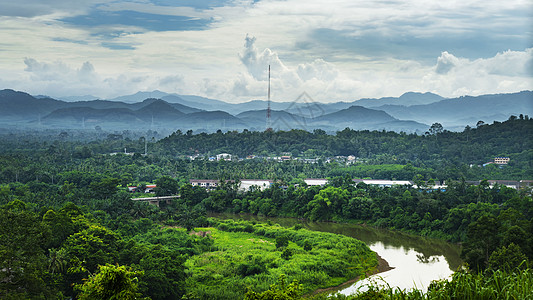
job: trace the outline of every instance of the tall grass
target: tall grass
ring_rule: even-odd
[[[195,228],[199,231],[209,232],[209,236],[213,242],[212,249],[214,250],[191,256],[186,263],[188,277],[187,282],[189,298],[200,299],[241,299],[247,291],[261,292],[269,289],[282,275],[286,275],[287,282],[297,281],[304,286],[302,292],[308,293],[320,288],[335,286],[361,275],[377,266],[377,257],[363,242],[341,235],[311,231],[299,228],[285,228],[278,225],[227,220],[225,221],[212,221],[210,228]],[[276,244],[276,237],[288,237],[288,245],[280,248]],[[281,256],[287,248],[291,254],[288,258]]]
[[[526,269],[519,269],[509,272],[498,270],[489,274],[474,274],[463,270],[455,272],[450,281],[444,280],[433,282],[426,293],[417,289],[407,291],[374,282],[363,288],[367,289],[354,295],[345,296],[340,294],[330,295],[320,295],[313,298],[314,300],[323,299],[348,300],[377,299],[407,299],[412,300],[425,299],[446,300],[450,299],[465,300],[528,299],[533,299],[533,270],[528,268]]]

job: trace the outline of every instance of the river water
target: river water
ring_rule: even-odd
[[[268,221],[289,227],[299,223],[303,227],[311,230],[335,233],[353,237],[364,242],[374,251],[389,263],[394,269],[374,275],[366,279],[357,282],[351,286],[345,287],[338,291],[342,294],[349,295],[360,289],[364,290],[369,280],[385,285],[402,289],[409,289],[416,288],[425,292],[431,281],[450,277],[453,272],[463,263],[460,257],[460,246],[437,240],[424,238],[386,229],[379,229],[362,225],[321,222],[312,222],[291,218],[283,218],[261,217],[249,215],[217,214],[213,217],[263,221]]]

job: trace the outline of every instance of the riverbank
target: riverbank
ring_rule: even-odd
[[[246,214],[219,214],[210,216],[226,219],[245,220],[275,224],[280,224],[288,228],[298,226],[315,231],[328,232],[353,237],[367,244],[373,252],[377,254],[390,265],[395,267],[387,272],[386,266],[383,270],[376,268],[375,273],[384,273],[377,275],[384,279],[391,287],[409,290],[413,288],[426,289],[432,281],[447,278],[463,263],[460,257],[461,249],[459,245],[445,242],[440,240],[413,235],[398,231],[358,224],[325,222],[309,222],[294,218],[262,217]],[[362,278],[356,278],[342,284],[338,281],[329,292],[338,292],[346,295],[354,293],[359,286],[367,283],[363,275]],[[313,290],[304,293],[309,296],[313,294]],[[352,281],[357,283],[349,285]]]
[[[333,293],[341,290],[350,286],[356,282],[362,279],[361,276],[358,276],[341,284],[337,286],[321,289],[316,290],[308,295],[309,296],[325,293]],[[394,267],[391,267],[388,262],[384,259],[378,254],[376,254],[378,260],[378,264],[376,268],[371,272],[365,273],[365,277],[367,277],[394,269]]]

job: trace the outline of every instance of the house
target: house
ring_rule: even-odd
[[[309,179],[304,179],[304,181],[307,185],[308,186],[323,186],[327,184],[328,182],[328,180],[326,179],[321,179],[307,178]]]
[[[202,179],[192,179],[188,182],[194,187],[200,187],[204,188],[209,191],[209,190],[213,190],[220,186],[220,180]],[[232,183],[236,181],[232,180],[227,180],[224,182],[228,183]]]
[[[151,193],[155,193],[155,191],[156,185],[154,184],[150,185],[146,185],[144,191],[139,191],[137,186],[129,186],[127,187],[129,192],[138,192]]]
[[[232,155],[227,153],[223,153],[216,155],[216,159],[217,161],[224,160],[232,160]]]
[[[248,191],[251,187],[255,187],[259,189],[260,190],[264,190],[272,185],[273,181],[271,180],[265,180],[245,179],[241,179],[240,182],[239,190],[244,191]]]
[[[495,157],[494,159],[494,163],[500,165],[505,165],[509,163],[510,159],[509,157]]]
[[[219,180],[199,179],[193,179],[189,180],[189,182],[194,188],[196,186],[205,188],[207,190],[215,189],[217,188],[219,184]]]
[[[147,193],[155,193],[154,188],[155,190],[156,186],[155,184],[151,185],[146,185],[146,188],[144,192]]]
[[[380,187],[389,187],[401,185],[410,185],[414,184],[410,181],[394,180],[379,180],[367,179],[363,179],[362,182],[369,185],[376,185]]]
[[[499,185],[503,185],[507,187],[515,189],[519,189],[520,185],[521,184],[517,181],[501,180],[488,180],[488,182],[490,185],[490,187],[492,187],[497,184]]]

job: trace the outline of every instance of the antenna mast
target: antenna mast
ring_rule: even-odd
[[[267,131],[271,131],[272,130],[271,125],[271,110],[270,91],[270,66],[269,64],[268,71],[268,99],[267,116],[266,114],[267,120],[266,129]]]

